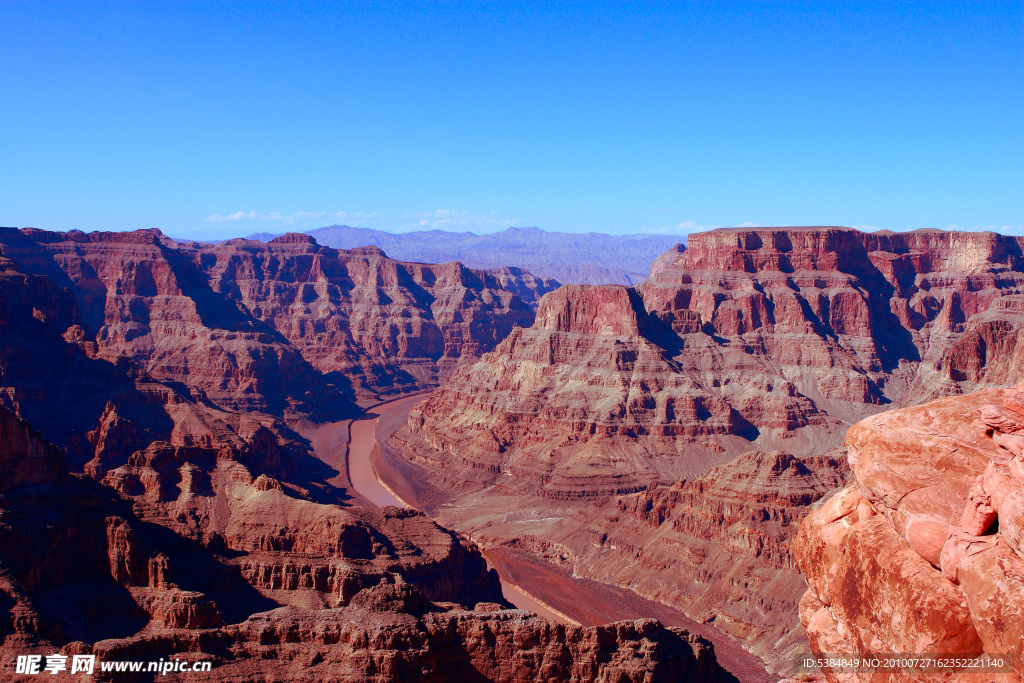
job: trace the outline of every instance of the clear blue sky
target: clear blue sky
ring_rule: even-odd
[[[170,234],[212,237],[310,228],[335,222],[394,230],[424,226],[488,231],[515,224],[565,231],[689,231],[702,225],[845,224],[895,229],[994,226],[1008,232],[1024,227],[1024,6],[1021,2],[660,2],[272,3],[84,3],[2,0],[0,9],[0,225],[93,230],[157,227]]]

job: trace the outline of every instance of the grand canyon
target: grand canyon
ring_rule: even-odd
[[[303,232],[211,243],[172,239],[157,230],[93,232],[0,228],[0,667],[12,678],[18,656],[58,653],[110,660],[182,659],[213,662],[216,680],[403,681],[975,681],[978,674],[803,670],[798,662],[816,654],[905,653],[1005,656],[1010,663],[984,680],[1020,681],[1024,668],[1024,238],[956,231],[873,232],[829,227],[710,229],[665,250],[638,275],[639,252],[615,267],[583,250],[580,265],[532,270],[494,241],[469,264],[403,261],[371,242],[336,249]]]

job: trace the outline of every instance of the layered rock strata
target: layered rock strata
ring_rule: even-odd
[[[431,683],[466,680],[499,683],[618,681],[633,683],[680,680],[702,683],[733,682],[737,681],[714,662],[714,652],[705,641],[675,629],[665,629],[650,619],[590,628],[557,626],[523,610],[494,610],[482,605],[471,611],[454,606],[422,605],[412,613],[395,613],[393,602],[368,601],[337,610],[304,611],[286,608],[253,615],[246,622],[210,631],[179,632],[169,636],[101,641],[90,649],[104,660],[186,651],[216,664],[215,674],[223,680],[246,680],[270,677],[300,681],[423,681]]]
[[[321,246],[308,235],[288,234],[265,244],[246,240],[231,240],[214,248],[190,245],[189,249],[210,280],[212,289],[241,304],[252,316],[280,333],[309,363],[322,373],[338,373],[352,383],[355,394],[362,398],[414,390],[437,383],[464,359],[472,359],[491,349],[515,327],[531,325],[534,311],[513,292],[550,288],[558,284],[537,279],[524,271],[506,271],[500,276],[467,268],[456,262],[441,264],[402,263],[389,258],[377,247],[336,250]]]
[[[0,334],[5,342],[0,346],[0,402],[39,431],[44,438],[62,449],[71,471],[88,471],[98,478],[156,440],[179,446],[198,446],[213,449],[227,447],[241,453],[254,452],[253,443],[262,443],[258,458],[296,463],[308,454],[308,449],[298,442],[280,419],[267,415],[247,415],[221,410],[208,401],[193,397],[185,387],[157,381],[129,358],[101,345],[87,333],[82,313],[69,287],[59,287],[52,277],[23,273],[8,259],[0,257]]]
[[[560,287],[561,283],[552,278],[536,276],[526,270],[512,266],[506,266],[499,268],[492,268],[487,271],[497,279],[502,288],[515,294],[528,304],[536,306],[543,295]]]
[[[239,239],[220,245],[178,244],[153,230],[125,233],[63,233],[0,229],[0,330],[5,342],[0,351],[0,400],[66,452],[71,469],[100,477],[152,442],[242,450],[266,429],[292,454],[286,461],[309,456],[281,418],[337,419],[356,412],[351,399],[428,387],[465,357],[473,357],[490,348],[516,325],[531,323],[533,311],[492,276],[453,263],[437,266],[398,263],[375,248],[342,251],[322,248],[306,235],[280,237],[269,245]],[[513,273],[510,282],[529,274]]]
[[[937,393],[956,393],[985,380],[987,368],[1013,355],[1024,277],[1020,246],[1015,239],[982,233],[862,233],[848,228],[724,231],[691,235],[689,248],[664,255],[641,288],[566,286],[542,298],[534,326],[517,330],[482,360],[466,369],[413,413],[404,438],[417,441],[418,455],[441,458],[448,469],[462,468],[472,480],[510,475],[517,481],[528,480],[545,496],[606,495],[695,475],[738,454],[749,442],[803,452],[838,443],[845,425],[895,402],[913,402]],[[996,366],[991,377],[1013,381]]]
[[[490,349],[515,327],[531,325],[533,309],[505,288],[496,276],[454,263],[435,265],[396,262],[374,246],[344,251],[322,247],[307,235],[284,235],[267,244],[235,239],[222,244],[177,243],[154,230],[125,233],[94,233],[0,230],[0,250],[9,269],[32,277],[48,279],[74,313],[82,334],[102,351],[127,357],[153,378],[179,387],[198,401],[206,401],[223,410],[259,411],[276,415],[307,414],[322,417],[345,413],[345,399],[375,397],[434,385],[464,358],[475,358]],[[558,284],[509,270],[501,280],[525,293]]]
[[[373,510],[315,503],[299,486],[264,475],[254,476],[244,457],[228,448],[178,447],[155,442],[98,482],[83,475],[69,475],[59,452],[12,412],[0,407],[0,652],[7,668],[20,654],[95,654],[102,661],[177,659],[210,661],[219,680],[265,679],[363,681],[472,679],[484,681],[611,680],[621,681],[686,680],[717,682],[736,681],[716,663],[712,646],[705,640],[648,620],[588,628],[559,626],[523,611],[504,609],[497,579],[474,546],[415,512],[393,508]]]
[[[394,441],[448,502],[431,507],[445,523],[493,543],[529,544],[536,553],[562,560],[584,575],[604,577],[691,610],[691,616],[710,619],[718,609],[724,628],[752,649],[783,664],[783,652],[801,639],[778,624],[797,625],[796,604],[802,591],[787,545],[799,518],[829,486],[811,485],[814,495],[781,518],[760,510],[753,535],[725,514],[701,532],[724,549],[742,538],[759,539],[736,590],[706,590],[728,574],[725,563],[685,554],[673,567],[688,589],[674,593],[669,571],[634,570],[638,550],[657,538],[665,519],[612,549],[593,539],[615,535],[616,514],[605,511],[629,493],[672,498],[665,488],[700,479],[714,467],[750,469],[739,455],[752,449],[790,454],[824,484],[842,481],[842,458],[831,455],[828,475],[805,461],[840,447],[848,425],[887,408],[1020,380],[1016,338],[1020,329],[1024,260],[1018,239],[987,233],[864,233],[846,228],[726,229],[698,234],[655,262],[649,279],[638,288],[566,286],[542,298],[533,327],[518,329],[476,363],[465,367],[413,411]],[[752,497],[774,495],[772,479],[789,470],[748,481]],[[729,496],[710,486],[704,504],[712,510],[728,504]],[[602,546],[601,558],[585,550]]]
[[[992,675],[987,680],[1018,680],[1024,670],[1024,546],[1019,528],[1024,518],[1024,397],[1024,385],[1008,390],[987,390],[869,418],[849,430],[849,460],[856,480],[805,519],[794,550],[809,585],[799,610],[814,652],[844,653],[869,652],[926,653],[957,656],[982,653],[1013,656],[1015,674]],[[829,680],[907,680],[905,673],[871,677],[863,673],[851,676],[825,671]],[[962,680],[974,680],[972,671],[964,671]]]

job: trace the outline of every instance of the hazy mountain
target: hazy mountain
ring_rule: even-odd
[[[481,235],[468,232],[422,231],[397,234],[365,228],[335,225],[306,231],[322,245],[346,249],[369,245],[379,246],[391,257],[399,260],[435,263],[457,260],[470,267],[489,269],[510,266],[524,268],[536,276],[551,278],[563,283],[606,284],[633,284],[647,278],[652,261],[684,239],[674,236],[549,232],[535,228],[510,228],[501,232]],[[273,237],[263,232],[249,237],[263,241]]]

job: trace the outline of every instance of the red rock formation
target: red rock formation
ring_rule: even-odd
[[[337,402],[338,393],[366,398],[433,385],[464,357],[475,357],[492,347],[515,326],[528,326],[534,317],[530,308],[491,275],[453,263],[438,265],[398,263],[373,246],[346,251],[321,247],[307,235],[287,234],[267,244],[239,239],[220,244],[176,243],[153,230],[128,233],[91,233],[4,229],[0,234],[0,251],[22,273],[46,277],[73,292],[87,338],[91,330],[100,349],[129,357],[154,378],[184,386],[196,400],[209,401],[222,409],[284,413],[316,413]],[[528,289],[523,274],[508,273],[505,279]]]
[[[395,263],[373,247],[345,252],[320,247],[307,236],[285,236],[268,245],[238,239],[222,245],[177,244],[154,231],[86,234],[4,229],[0,233],[1,326],[6,342],[0,353],[0,386],[5,402],[67,452],[74,471],[86,466],[98,478],[156,439],[177,445],[240,448],[261,422],[279,437],[288,431],[279,420],[243,418],[233,413],[258,411],[280,417],[302,415],[321,419],[352,412],[353,382],[360,396],[408,390],[430,384],[465,356],[474,356],[491,347],[516,324],[530,324],[533,312],[492,277],[454,264],[438,266]]]
[[[850,462],[856,481],[808,517],[801,528],[794,551],[810,587],[801,603],[801,616],[814,651],[836,653],[871,652],[914,652],[961,655],[971,653],[1013,654],[1016,675],[994,676],[989,680],[1017,680],[1024,668],[1024,589],[1024,546],[1019,529],[1024,509],[1024,447],[1024,386],[1009,390],[989,390],[876,416],[857,424],[848,434]],[[905,680],[902,674],[871,677],[864,673],[841,680]],[[827,671],[828,680],[841,679]]]
[[[450,680],[461,677],[492,681],[591,680],[648,681],[651,677],[714,682],[736,681],[717,664],[709,642],[650,620],[587,628],[558,626],[522,611],[503,609],[496,579],[475,547],[415,512],[393,508],[374,510],[323,505],[295,496],[304,493],[263,474],[254,478],[245,462],[253,456],[231,450],[154,444],[105,477],[122,494],[79,474],[68,478],[60,453],[17,417],[0,408],[0,482],[0,655],[9,663],[19,654],[95,654],[102,660],[212,659],[220,679],[282,677],[292,680]]]
[[[499,342],[515,326],[528,326],[533,320],[532,310],[492,275],[453,263],[439,265],[403,263],[390,259],[377,247],[340,250],[321,247],[309,235],[289,234],[265,244],[238,238],[214,247],[190,245],[194,257],[210,279],[213,289],[242,304],[254,318],[274,328],[316,368],[324,373],[339,372],[354,384],[356,395],[366,398],[436,384],[438,376],[446,376],[462,357],[476,357]],[[505,280],[524,282],[522,275],[509,274]]]
[[[51,278],[55,283],[71,289],[82,315],[78,322],[94,334],[99,350],[128,357],[157,380],[175,382],[199,400],[208,400],[225,410],[254,410],[282,415],[287,410],[309,411],[327,401],[323,378],[302,359],[301,355],[270,328],[255,321],[230,300],[213,291],[192,256],[156,231],[138,231],[130,233],[52,233],[34,230],[20,232],[8,229],[0,235],[0,249],[22,272]]]
[[[69,290],[60,288],[49,276],[24,274],[8,259],[0,258],[0,333],[5,341],[0,347],[0,401],[34,425],[44,437],[64,450],[73,471],[80,471],[87,463],[101,475],[107,467],[121,465],[130,453],[157,438],[182,443],[204,438],[228,439],[231,430],[220,425],[219,411],[198,403],[163,384],[154,381],[124,357],[103,348],[87,336],[78,307]]]
[[[658,481],[672,481],[719,460],[732,435],[750,426],[719,397],[704,394],[700,383],[681,370],[656,343],[640,332],[646,322],[641,299],[634,291],[618,286],[593,287],[566,285],[543,298],[533,328],[516,330],[479,364],[460,370],[450,384],[412,411],[409,426],[399,437],[417,445],[416,453],[454,471],[463,470],[468,481],[499,482],[556,499],[578,499],[636,491]]]
[[[1015,362],[1024,261],[1018,240],[988,233],[863,233],[846,228],[725,229],[700,234],[655,261],[650,278],[638,288],[566,286],[543,297],[532,328],[517,330],[475,364],[463,368],[415,409],[394,440],[424,471],[424,480],[453,501],[448,508],[424,501],[446,524],[494,543],[512,543],[571,565],[575,571],[642,588],[643,594],[686,606],[697,619],[728,613],[741,592],[744,613],[724,628],[782,666],[779,625],[787,618],[794,627],[800,587],[786,549],[798,512],[774,529],[771,515],[741,529],[725,514],[700,534],[724,546],[743,542],[754,556],[748,574],[761,576],[738,590],[705,590],[725,575],[718,551],[685,560],[690,595],[673,594],[668,558],[641,566],[635,553],[657,538],[661,526],[635,530],[633,539],[619,538],[614,551],[596,538],[615,537],[615,517],[604,510],[613,496],[642,490],[661,491],[683,478],[693,480],[751,448],[786,451],[802,459],[838,447],[847,426],[887,407],[1014,381],[1022,365]],[[729,499],[721,490],[710,489],[706,506],[715,510]],[[772,475],[749,483],[773,496]],[[931,527],[915,525],[912,535],[927,544]],[[606,556],[596,557],[586,549],[601,547]]]
[[[993,301],[988,310],[972,317],[966,326],[965,332],[947,351],[939,366],[950,379],[965,386],[1003,386],[1024,380],[1024,346],[1020,337],[1024,331],[1024,296],[1009,294]]]
[[[515,294],[526,303],[535,306],[543,295],[560,287],[561,283],[551,277],[539,277],[521,268],[509,266],[494,268],[487,271],[497,279],[502,288]]]
[[[375,601],[370,606],[314,611],[285,608],[254,615],[241,624],[205,631],[174,631],[128,639],[104,640],[87,649],[102,660],[151,659],[174,654],[183,659],[211,659],[217,667],[212,671],[222,680],[276,679],[330,681],[419,681],[441,683],[457,680],[475,680],[501,683],[614,680],[629,683],[684,680],[705,683],[737,681],[717,665],[709,642],[676,629],[664,629],[652,619],[587,628],[558,626],[521,610],[497,610],[482,603],[473,612],[452,606],[425,605],[417,614],[397,613]],[[203,654],[181,657],[183,651]],[[172,674],[168,680],[185,680]]]
[[[529,479],[553,496],[606,494],[696,474],[739,453],[745,436],[762,445],[801,451],[837,443],[844,423],[868,415],[886,403],[959,390],[957,382],[970,386],[1012,346],[1018,317],[1015,294],[1024,281],[1018,242],[987,233],[863,233],[845,228],[719,230],[691,236],[689,248],[662,256],[639,291],[618,287],[565,287],[543,298],[534,327],[516,332],[477,365],[465,369],[413,414],[406,438],[420,456],[475,470],[473,479],[504,474]],[[966,328],[971,332],[953,348]]]
[[[770,355],[784,375],[793,377],[798,390],[826,408],[824,400],[862,403],[910,401],[972,389],[973,383],[951,378],[943,358],[960,334],[976,320],[1007,320],[1015,326],[1020,323],[1015,296],[1024,279],[1024,259],[1017,239],[989,233],[962,233],[925,230],[908,233],[863,233],[845,228],[767,229],[730,229],[692,235],[686,251],[667,254],[656,263],[642,292],[649,311],[674,326],[709,325],[708,332],[754,344],[753,355]],[[916,385],[909,394],[902,384],[908,380]]]

